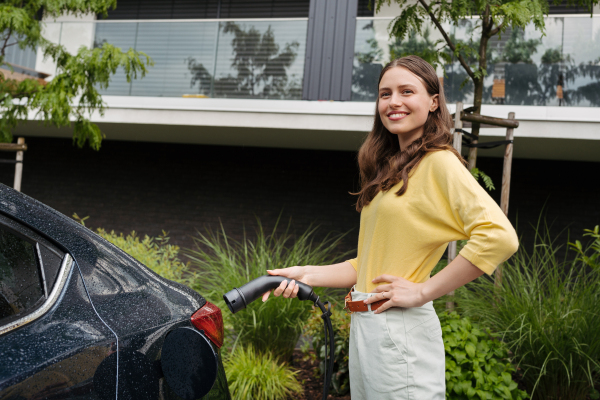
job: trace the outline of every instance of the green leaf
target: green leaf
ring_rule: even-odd
[[[471,343],[467,343],[465,347],[465,350],[468,355],[470,358],[474,358],[475,356],[476,346]]]

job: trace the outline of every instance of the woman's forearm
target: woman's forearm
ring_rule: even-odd
[[[424,283],[421,289],[423,299],[423,303],[436,299],[470,282],[484,274],[484,272],[459,254],[455,259],[438,273]]]
[[[356,285],[357,275],[353,265],[346,261],[341,263],[321,266],[304,266],[303,268],[305,273],[303,282],[311,286],[316,287],[345,288],[352,287],[355,283]]]

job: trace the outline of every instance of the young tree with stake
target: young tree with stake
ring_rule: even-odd
[[[550,4],[563,4],[562,0],[434,0],[393,0],[403,10],[389,25],[390,36],[401,40],[411,34],[421,35],[428,26],[427,21],[431,22],[444,38],[435,44],[448,49],[458,61],[474,85],[474,113],[480,114],[483,95],[484,78],[487,74],[487,53],[489,41],[494,35],[503,33],[508,27],[515,29],[523,29],[531,22],[543,37],[545,33],[545,17],[548,13]],[[454,26],[458,25],[460,19],[477,17],[476,28],[470,31],[469,41],[459,41],[452,37],[442,24],[449,23]],[[585,7],[592,13],[594,5],[598,4],[600,0],[566,0],[567,5]],[[433,64],[440,65],[451,61],[448,52],[438,51],[435,60],[427,59]],[[391,5],[391,0],[375,0],[376,13],[384,4]],[[472,133],[478,136],[480,127],[478,123],[473,123]],[[470,168],[475,168],[476,148],[470,159]]]

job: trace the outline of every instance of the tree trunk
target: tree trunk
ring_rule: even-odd
[[[483,88],[484,84],[483,79],[474,79],[474,108],[475,106],[474,114],[481,114],[481,108],[483,93]],[[476,167],[477,153],[477,147],[472,147],[469,151],[468,161],[470,170]],[[480,129],[480,124],[476,122],[472,122],[472,128],[471,130],[472,134],[478,136]],[[473,144],[477,144],[478,140],[473,140]]]
[[[478,71],[482,74],[477,78],[473,78],[474,88],[474,113],[481,114],[481,108],[483,95],[484,79],[483,71],[487,69],[487,60],[486,55],[487,47],[493,25],[493,21],[489,16],[489,6],[488,4],[482,23],[482,35],[480,40],[479,53],[479,67]],[[477,147],[472,147],[469,152],[469,169],[476,168],[477,151]],[[480,123],[472,123],[472,134],[479,136],[480,128]],[[476,139],[473,143],[478,143]]]

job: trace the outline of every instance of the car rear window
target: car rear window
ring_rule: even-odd
[[[45,300],[43,282],[36,258],[34,244],[0,225],[0,324],[15,317],[19,317],[40,304]]]

